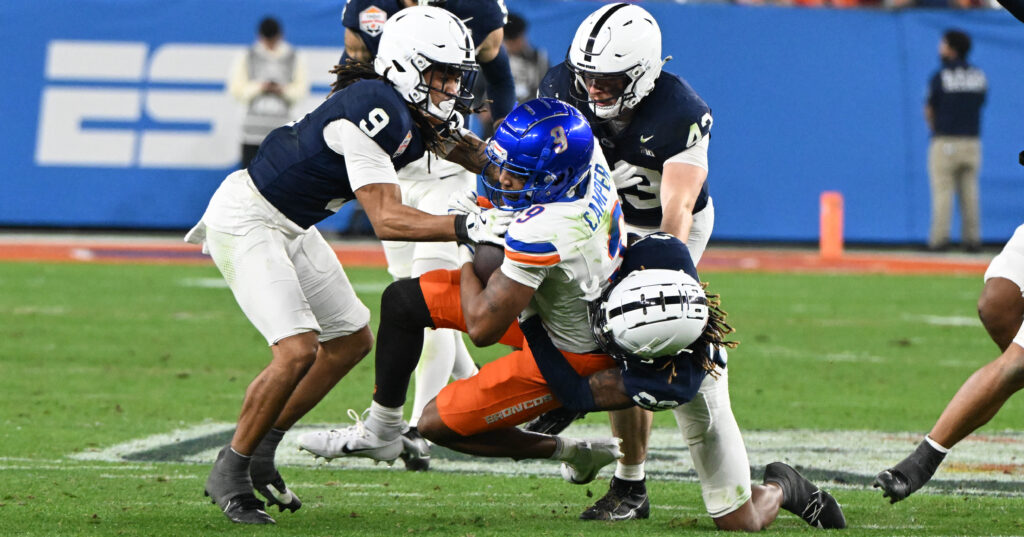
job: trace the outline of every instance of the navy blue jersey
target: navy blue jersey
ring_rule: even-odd
[[[380,80],[361,80],[334,94],[298,122],[275,129],[264,140],[247,170],[260,193],[289,219],[303,228],[307,228],[337,211],[344,202],[354,198],[347,171],[344,157],[327,146],[323,136],[323,129],[334,120],[347,119],[368,135],[389,155],[396,170],[421,157],[425,150],[424,142],[407,105],[392,87]]]
[[[626,361],[618,362],[626,393],[637,406],[654,411],[672,408],[692,400],[708,373],[702,366],[702,357],[710,355],[715,363],[724,368],[727,364],[727,349],[694,342],[688,349],[692,352],[656,360],[651,364]],[[536,316],[520,322],[520,326],[540,371],[554,394],[566,408],[579,411],[597,410],[588,381],[577,374],[551,340]],[[686,245],[668,233],[653,233],[626,248],[618,279],[633,271],[651,269],[682,270],[699,281],[695,267]]]
[[[653,411],[669,409],[687,403],[694,398],[707,374],[695,358],[676,359],[651,366],[637,363],[623,362],[621,372],[627,395],[640,407]],[[708,344],[706,352],[713,352],[713,361],[724,368],[727,362],[727,350],[723,348],[715,348]]]
[[[964,61],[944,61],[942,68],[933,75],[929,87],[927,101],[933,112],[933,120],[934,134],[940,136],[953,136],[978,137],[980,130],[980,112],[986,98],[987,88],[987,79],[982,71]]]
[[[358,33],[372,56],[376,56],[382,27],[386,20],[405,7],[401,0],[349,0],[342,11],[342,25]],[[502,0],[447,0],[443,8],[462,20],[470,32],[477,48],[490,33],[504,27],[507,11]]]
[[[569,92],[574,78],[564,62],[549,70],[542,82],[539,91],[540,96],[557,98],[573,104],[582,111],[591,124],[609,164],[614,167],[622,160],[637,167],[637,172],[645,179],[639,184],[620,191],[625,221],[633,226],[656,227],[661,224],[662,215],[660,195],[661,174],[666,160],[693,146],[709,133],[712,123],[710,108],[685,80],[664,70],[656,81],[654,89],[635,107],[635,115],[627,127],[616,135],[612,130],[610,122],[598,119],[589,106],[574,100]],[[694,214],[700,211],[707,205],[708,185],[706,180],[694,207]]]

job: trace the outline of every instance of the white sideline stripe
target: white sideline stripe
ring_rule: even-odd
[[[863,431],[765,430],[747,430],[743,434],[752,468],[759,468],[770,462],[779,460],[810,469],[840,472],[870,478],[905,457],[923,439],[923,433]],[[1014,463],[1024,445],[1024,432],[1006,431],[971,436],[960,443],[950,454],[936,475],[936,481],[992,481],[1002,483],[1020,482],[1024,467]],[[72,460],[124,462],[127,455],[231,430],[234,424],[209,422],[183,429],[125,442],[106,448],[68,455]],[[679,479],[695,481],[693,465],[683,441],[675,428],[657,428],[652,431],[647,472],[655,479]],[[436,459],[433,466],[439,471],[510,475],[558,476],[558,464],[549,460],[530,460],[515,462],[498,459],[473,458],[465,460]],[[340,458],[331,463],[315,462],[311,454],[298,451],[297,439],[303,433],[333,427],[329,425],[296,426],[282,441],[277,456],[278,465],[314,467],[326,472],[348,469],[388,469],[387,465],[376,465],[375,461],[363,458]],[[608,436],[608,425],[572,425],[564,435],[582,438]],[[185,462],[208,465],[213,462],[219,448],[212,448],[184,457]],[[132,460],[130,466],[98,467],[106,470],[130,468],[140,469],[147,475],[159,472],[157,463],[141,465]],[[68,467],[45,460],[46,466],[15,464],[0,467],[4,469],[59,469]],[[958,494],[990,494],[994,491],[970,487],[957,490]],[[1024,498],[1024,491],[1000,490],[999,495]],[[828,488],[863,489],[860,485],[833,483]],[[329,476],[340,483],[330,486],[343,486],[343,473]],[[405,471],[400,462],[393,467],[393,471]],[[613,469],[610,465],[602,472],[609,475]],[[941,494],[941,488],[931,488]]]
[[[924,315],[904,315],[900,317],[905,321],[922,322],[929,324],[939,326],[976,327],[981,325],[980,321],[977,317],[961,316],[946,316]]]
[[[178,286],[185,287],[219,289],[228,288],[227,282],[222,278],[185,278],[178,281]],[[391,282],[352,282],[352,287],[356,293],[381,293]]]

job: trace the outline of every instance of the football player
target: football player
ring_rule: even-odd
[[[663,71],[661,33],[657,21],[642,7],[625,3],[607,4],[588,16],[577,29],[564,62],[552,68],[541,83],[540,95],[564,99],[581,109],[593,126],[619,189],[627,230],[638,236],[658,230],[669,233],[686,243],[694,262],[698,264],[710,237],[714,222],[714,207],[707,187],[709,134],[712,124],[711,110],[689,84],[679,76]],[[641,407],[610,413],[613,434],[623,439],[623,456],[617,467],[611,495],[633,494],[637,505],[647,504],[644,465],[652,415]],[[531,430],[559,431],[579,415],[556,412],[528,425]],[[606,519],[611,515],[599,509],[600,502],[581,516],[586,519]]]
[[[503,47],[503,27],[507,14],[502,0],[425,0],[418,3],[437,5],[464,21],[474,39],[475,55],[484,79],[493,118],[503,118],[514,106],[514,84],[507,53]],[[429,469],[429,446],[418,434],[416,425],[424,407],[451,378],[458,379],[474,375],[477,370],[460,333],[449,329],[426,329],[423,351],[415,376],[415,394],[410,421],[411,429],[404,434],[406,448],[402,457],[408,470],[425,470]],[[432,214],[446,214],[450,194],[475,188],[477,177],[457,164],[435,158],[428,152],[424,157],[411,163],[398,172],[404,204]],[[382,25],[404,7],[416,5],[417,0],[348,0],[342,13],[342,21],[345,28],[345,51],[339,64],[344,65],[348,59],[371,61],[377,55]],[[434,269],[453,269],[458,267],[458,251],[455,242],[433,242],[383,241],[389,272],[394,279],[416,277]]]
[[[336,256],[313,225],[334,212],[347,200],[359,199],[378,236],[385,239],[463,241],[498,240],[509,218],[495,210],[454,216],[431,215],[403,205],[395,172],[430,149],[479,172],[487,162],[482,142],[468,133],[452,134],[450,126],[458,100],[465,97],[476,66],[471,38],[464,24],[448,12],[434,7],[413,7],[398,14],[385,25],[375,64],[351,63],[338,69],[341,79],[328,99],[300,121],[276,129],[267,136],[249,167],[230,174],[213,196],[200,222],[185,236],[188,242],[202,243],[222,273],[243,311],[269,343],[273,360],[248,387],[232,443],[220,451],[206,484],[206,492],[232,522],[260,524],[274,523],[252,491],[260,491],[271,505],[295,511],[302,503],[288,488],[274,465],[274,452],[286,430],[308,411],[372,348],[368,309],[358,300]]]
[[[1024,388],[1024,261],[1024,225],[1020,225],[999,255],[992,260],[985,274],[985,284],[978,305],[979,314],[984,326],[1002,353],[998,358],[976,371],[960,388],[916,450],[896,465],[878,474],[873,484],[893,503],[902,500],[920,488],[929,481],[950,449],[969,434],[989,421],[1012,395]]]
[[[598,297],[621,262],[621,213],[612,180],[587,122],[577,109],[554,99],[536,99],[514,108],[487,144],[487,155],[500,178],[485,185],[490,199],[499,208],[517,212],[504,239],[505,259],[484,285],[467,261],[460,270],[428,272],[419,278],[394,282],[383,292],[376,358],[376,387],[366,420],[341,430],[310,433],[300,437],[300,447],[322,457],[359,456],[391,461],[401,453],[402,409],[409,381],[419,355],[423,327],[447,327],[467,332],[475,344],[482,346],[523,337],[516,324],[517,316],[538,316],[556,346],[581,373],[588,374],[615,366],[614,359],[598,351],[589,328],[587,302]],[[470,454],[516,458],[550,458],[567,462],[573,483],[586,483],[619,455],[618,438],[578,440],[524,431],[514,427],[560,405],[545,383],[527,347],[484,365],[477,375],[448,384],[425,409],[419,432],[436,442]],[[471,214],[478,209],[467,203],[462,210]]]
[[[627,247],[617,279],[590,311],[594,334],[602,349],[618,361],[618,367],[585,377],[574,370],[534,319],[525,320],[520,325],[538,366],[553,393],[569,411],[580,412],[638,407],[651,411],[674,409],[685,418],[682,431],[701,483],[704,502],[718,529],[757,532],[772,523],[781,507],[797,515],[812,526],[822,528],[845,528],[843,509],[830,494],[817,488],[791,467],[778,461],[766,466],[764,484],[751,486],[748,457],[731,407],[728,392],[727,349],[737,345],[722,339],[733,330],[726,322],[718,296],[705,294],[686,246],[670,234],[654,233]],[[628,487],[625,494],[617,494],[623,487],[615,477],[610,492],[594,506],[608,520],[649,517],[649,502],[637,500]]]

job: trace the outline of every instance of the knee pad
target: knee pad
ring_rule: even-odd
[[[413,279],[399,280],[392,283],[384,290],[381,300],[381,323],[387,323],[408,328],[421,327],[434,328],[419,282],[419,278]]]

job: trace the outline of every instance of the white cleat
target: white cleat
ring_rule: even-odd
[[[583,440],[578,444],[576,456],[572,460],[561,463],[561,476],[568,482],[574,484],[585,484],[593,481],[602,468],[615,461],[623,456],[619,446],[621,439],[614,437],[606,438]]]
[[[350,409],[347,414],[356,423],[343,429],[302,434],[299,439],[300,450],[305,450],[316,456],[324,457],[328,462],[334,458],[345,457],[362,457],[385,462],[392,462],[399,457],[403,450],[401,435],[392,440],[384,440],[368,429],[356,413]]]

